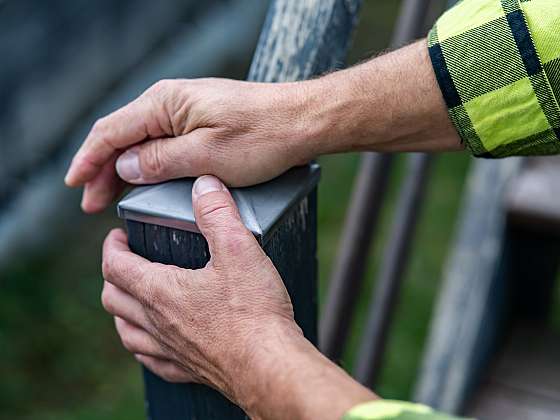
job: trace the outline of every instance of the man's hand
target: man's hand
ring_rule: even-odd
[[[291,302],[277,271],[252,234],[243,225],[231,195],[217,178],[205,175],[194,184],[193,199],[197,225],[208,242],[211,259],[205,268],[200,270],[187,270],[172,266],[151,263],[129,251],[124,232],[118,229],[111,232],[105,242],[103,258],[103,273],[106,280],[102,297],[104,307],[116,317],[117,328],[127,349],[144,357],[147,365],[168,379],[186,379],[209,384],[231,395],[228,385],[232,376],[240,376],[247,367],[257,344],[264,345],[276,334],[302,335],[294,320]],[[182,376],[174,376],[178,370],[160,370],[154,358],[167,359],[187,372]]]
[[[306,105],[305,84],[262,84],[220,79],[196,79],[192,80],[166,80],[158,82],[133,102],[96,122],[82,146],[75,156],[65,179],[68,186],[85,186],[82,207],[87,212],[95,212],[103,209],[120,193],[123,185],[119,178],[131,184],[149,184],[176,178],[198,176],[210,173],[219,177],[231,186],[244,186],[261,182],[274,178],[293,166],[308,162],[314,155],[310,143],[305,141],[312,135],[313,123],[306,118]]]
[[[114,316],[118,332],[124,345],[148,368],[169,381],[205,383],[219,390],[255,418],[338,418],[354,404],[373,399],[374,395],[356,383],[339,368],[324,358],[303,336],[294,319],[290,299],[278,273],[253,236],[243,225],[230,193],[216,177],[204,176],[196,181],[193,188],[193,203],[197,225],[208,242],[211,258],[206,267],[199,270],[188,270],[149,262],[129,251],[124,231],[114,229],[104,243],[103,261],[104,287],[102,296],[103,306]]]
[[[309,81],[277,84],[243,82],[221,79],[173,80],[159,82],[133,102],[96,122],[84,143],[74,158],[65,180],[68,186],[85,186],[82,207],[87,212],[100,211],[108,205],[123,188],[123,180],[132,184],[154,183],[175,178],[213,174],[231,186],[246,186],[271,179],[293,166],[304,163],[322,154],[350,151],[437,151],[462,149],[458,136],[450,121],[431,66],[424,40],[417,43],[355,67]]]

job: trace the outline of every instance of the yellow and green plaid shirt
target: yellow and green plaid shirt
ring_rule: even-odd
[[[386,400],[377,400],[356,406],[345,415],[342,420],[459,420],[458,418],[436,412],[430,408],[424,405],[407,402]]]
[[[560,109],[558,103],[560,96],[560,0],[463,0],[441,17],[429,34],[429,51],[438,82],[449,110],[449,114],[462,139],[476,157],[502,157],[516,155],[560,154]]]
[[[437,80],[448,108],[449,115],[461,138],[475,156],[494,158],[516,155],[560,154],[560,0],[462,0],[439,19],[429,34],[428,47]],[[346,414],[342,420],[450,420],[454,417],[438,413],[423,405],[394,401],[380,400],[356,406]]]

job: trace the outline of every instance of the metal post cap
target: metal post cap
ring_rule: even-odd
[[[266,242],[274,228],[282,218],[295,204],[309,193],[318,183],[320,176],[320,168],[318,164],[313,163],[306,166],[294,168],[275,179],[268,182],[245,188],[232,188],[231,192],[238,206],[241,217],[246,227],[254,233],[262,244]],[[194,178],[186,178],[153,185],[136,187],[119,202],[117,207],[119,218],[174,228],[198,233],[192,206],[192,187],[194,182]]]

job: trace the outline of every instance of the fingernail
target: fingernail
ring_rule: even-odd
[[[204,176],[200,177],[195,181],[194,186],[194,192],[196,196],[201,196],[208,193],[220,191],[224,190],[224,186],[221,181],[217,178],[209,175]]]
[[[116,168],[117,172],[122,179],[126,181],[137,181],[141,179],[141,174],[138,153],[132,150],[127,151],[119,157],[116,163]]]

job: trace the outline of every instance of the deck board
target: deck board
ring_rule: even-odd
[[[541,327],[522,326],[517,328],[513,333],[493,366],[489,369],[489,373],[483,384],[479,388],[473,399],[468,411],[468,415],[482,420],[560,420],[560,334]]]

